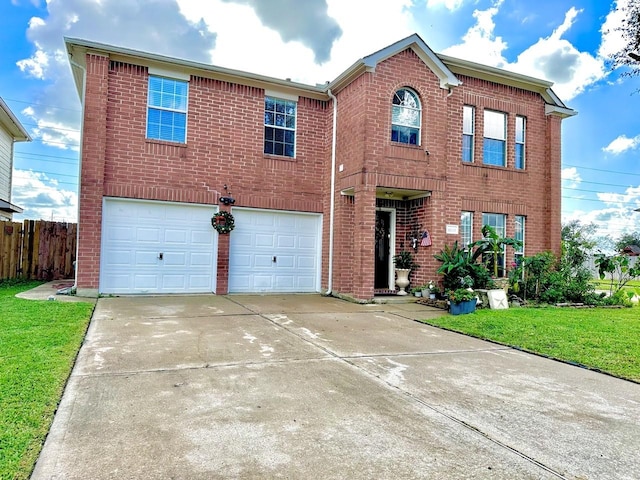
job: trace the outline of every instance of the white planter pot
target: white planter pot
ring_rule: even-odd
[[[400,295],[407,295],[405,289],[409,284],[409,278],[410,269],[396,269],[395,271],[397,276],[396,280],[396,284],[400,290],[395,294]]]

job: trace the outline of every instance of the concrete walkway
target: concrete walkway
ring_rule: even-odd
[[[32,479],[256,479],[273,478],[306,479],[636,479],[640,478],[640,385],[426,326],[412,320],[443,313],[417,304],[359,305],[316,295],[280,296],[200,296],[100,298],[84,344]]]

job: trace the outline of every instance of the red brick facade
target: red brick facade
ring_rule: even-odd
[[[411,277],[414,285],[438,278],[433,254],[460,237],[446,233],[445,225],[459,225],[461,210],[474,212],[474,236],[480,235],[483,212],[507,215],[507,236],[514,236],[514,215],[526,216],[526,255],[548,250],[560,251],[560,116],[545,112],[546,101],[538,92],[458,74],[461,85],[442,89],[441,80],[410,47],[399,51],[336,90],[337,108],[334,248],[332,290],[366,300],[374,297],[376,207],[396,209],[395,252],[410,248],[408,234],[417,229],[431,232],[433,246],[417,248],[416,259],[421,266]],[[263,154],[265,91],[287,89],[281,82],[272,86],[190,67],[186,144],[177,144],[146,139],[148,60],[94,53],[87,48],[80,202],[77,289],[98,290],[103,196],[218,205],[226,184],[236,200],[235,206],[323,213],[322,288],[328,287],[333,101],[325,90],[292,86],[297,95],[296,158]],[[395,90],[407,86],[418,94],[422,108],[421,138],[419,147],[391,143],[391,104]],[[484,166],[482,162],[483,109],[507,113],[507,167]],[[464,104],[476,107],[474,163],[462,163],[462,113]],[[229,270],[229,236],[218,237],[217,293],[227,293]],[[526,116],[526,168],[518,171],[514,165],[515,115]],[[383,190],[427,192],[423,197],[412,200],[380,198]],[[169,64],[163,66],[166,70],[186,68]]]

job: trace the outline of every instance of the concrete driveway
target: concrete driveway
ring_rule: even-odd
[[[216,479],[220,478],[355,479],[492,479],[640,479],[640,385],[617,379],[434,328],[412,321],[443,313],[417,304],[359,305],[317,295],[129,297],[99,299],[86,339],[32,479]]]

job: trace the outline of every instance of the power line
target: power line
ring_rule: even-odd
[[[23,122],[22,121],[22,125],[31,126],[33,126],[40,129],[47,129],[57,131],[65,131],[78,133],[81,131],[78,129],[69,129],[61,127],[45,126],[41,126],[35,123]]]
[[[81,110],[78,110],[65,107],[61,107],[52,105],[42,104],[36,103],[20,100],[3,97],[5,101],[7,101],[25,104],[35,106],[40,106],[49,108],[53,108],[61,110],[65,110],[74,112],[81,113]]]
[[[577,168],[588,170],[602,172],[614,174],[629,175],[636,176],[640,176],[640,174],[636,173],[625,172],[611,171],[613,170],[600,169],[588,167],[574,165],[568,164],[566,164],[563,166]]]

